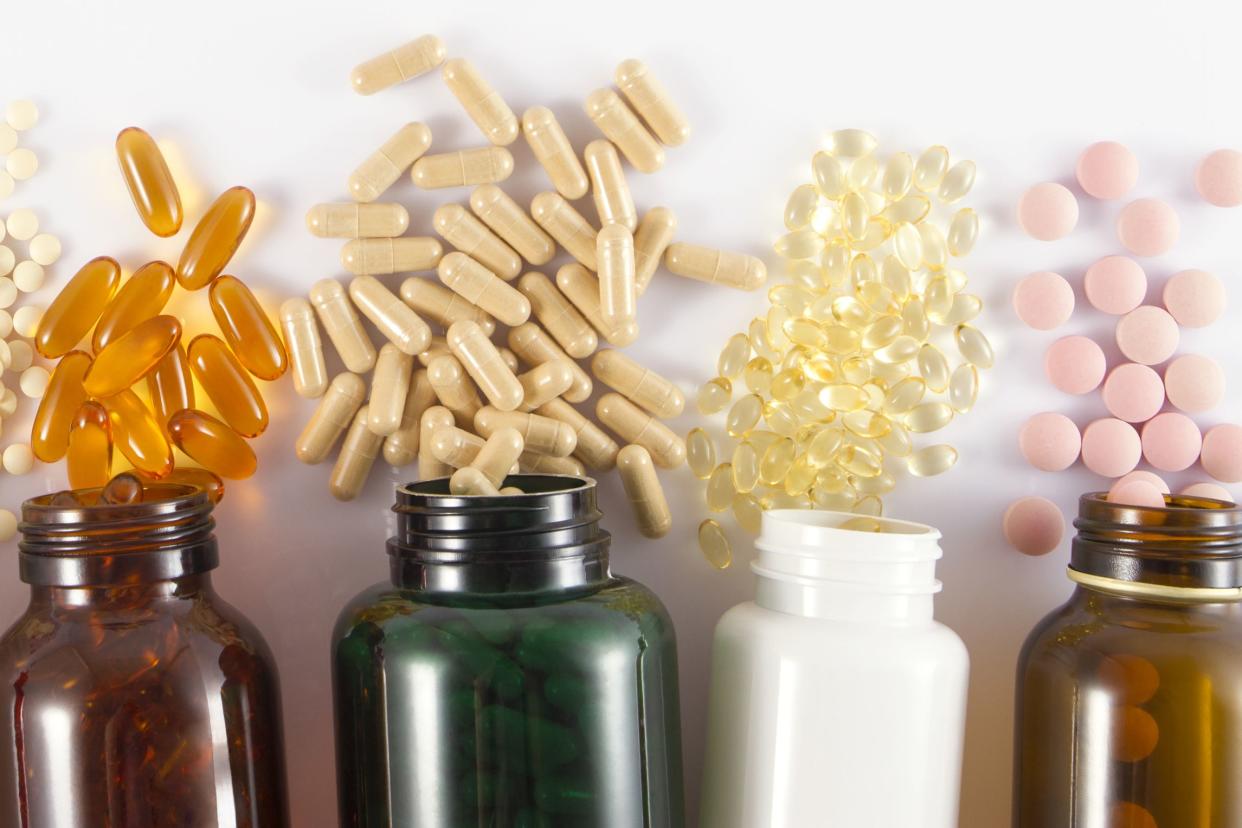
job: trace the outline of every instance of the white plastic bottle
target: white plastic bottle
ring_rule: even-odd
[[[955,632],[933,620],[933,595],[941,589],[933,571],[940,554],[938,530],[918,524],[814,510],[776,510],[765,512],[753,570],[758,577],[756,600],[731,608],[717,625],[713,654],[707,753],[700,824],[704,828],[956,828],[968,670],[968,653]]]

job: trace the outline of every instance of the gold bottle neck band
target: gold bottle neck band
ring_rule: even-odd
[[[1220,588],[1188,587],[1179,587],[1135,581],[1126,581],[1082,572],[1066,567],[1069,579],[1080,585],[1094,590],[1132,597],[1154,599],[1168,602],[1189,603],[1225,603],[1242,601],[1242,587]]]

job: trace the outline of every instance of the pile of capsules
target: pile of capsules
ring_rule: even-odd
[[[330,481],[332,494],[343,501],[357,496],[378,454],[398,468],[418,460],[420,479],[450,475],[452,492],[479,495],[510,493],[502,484],[508,470],[573,474],[618,468],[644,534],[657,538],[668,531],[672,519],[654,467],[675,468],[685,461],[683,441],[659,420],[681,414],[685,397],[675,385],[617,350],[637,339],[636,307],[661,262],[676,275],[741,289],[756,290],[767,279],[763,263],[752,257],[671,241],[677,224],[670,210],[655,206],[639,219],[620,159],[644,174],[663,167],[664,145],[681,145],[690,134],[686,120],[642,63],[628,59],[617,68],[616,82],[625,99],[608,87],[587,97],[584,109],[605,137],[587,144],[581,161],[550,109],[532,106],[519,118],[465,59],[445,60],[444,43],[429,34],[356,67],[351,78],[356,91],[367,95],[440,67],[443,80],[491,145],[430,155],[431,132],[423,123],[406,124],[353,172],[347,183],[354,202],[315,205],[306,218],[312,234],[346,239],[341,264],[354,275],[346,288],[333,278],[313,284],[307,300],[292,298],[280,310],[298,394],[323,398],[296,444],[297,457],[309,464],[322,462],[345,435]],[[414,185],[426,189],[471,187],[467,205],[446,202],[432,216],[433,229],[455,250],[446,254],[435,238],[405,236],[410,216],[402,205],[375,201],[409,170]],[[498,186],[515,168],[508,146],[522,134],[555,188],[533,197],[529,213]],[[601,396],[594,410],[600,423],[627,444],[624,448],[574,406],[593,394],[593,377],[615,391]],[[328,381],[316,317],[348,370]],[[434,269],[439,281],[413,275],[393,291],[376,276]],[[560,247],[572,258],[551,277],[526,267],[549,266]],[[592,194],[599,230],[572,203]],[[361,312],[387,340],[377,352],[358,316]],[[492,342],[502,325],[507,326],[507,349]],[[373,370],[369,399],[363,375]],[[445,335],[435,335],[427,321],[443,327]],[[615,347],[596,352],[601,338]],[[590,375],[577,360],[590,360]]]
[[[800,185],[789,197],[784,218],[788,233],[775,241],[775,250],[787,263],[789,281],[769,288],[770,310],[728,341],[718,359],[718,375],[700,387],[696,406],[706,416],[727,410],[721,445],[702,427],[687,434],[688,466],[706,485],[706,505],[715,514],[730,511],[746,532],[757,533],[763,509],[819,507],[877,517],[901,467],[918,477],[940,474],[955,465],[958,451],[944,443],[915,447],[913,436],[935,432],[974,406],[979,388],[979,370],[993,366],[993,350],[986,336],[972,324],[983,308],[980,297],[966,291],[967,278],[955,261],[972,251],[980,229],[975,210],[953,206],[939,223],[934,208],[958,204],[974,185],[975,165],[970,160],[951,164],[948,149],[934,145],[915,159],[905,151],[877,160],[875,137],[859,129],[834,131],[827,148],[812,157],[813,182]],[[714,566],[725,568],[733,556],[722,525],[710,517],[699,526],[700,549]],[[951,345],[961,359],[951,361],[945,350]]]
[[[0,199],[7,198],[15,190],[15,181],[23,181],[32,177],[38,169],[38,158],[35,152],[29,148],[19,146],[21,133],[31,129],[38,123],[39,113],[37,106],[29,100],[19,100],[9,103],[5,108],[4,122],[0,124],[0,155],[4,155],[4,168],[0,172]]]

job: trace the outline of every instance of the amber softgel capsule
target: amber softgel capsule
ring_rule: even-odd
[[[123,177],[138,214],[145,225],[157,236],[168,237],[175,235],[181,228],[183,217],[180,195],[163,155],[153,138],[145,131],[136,127],[130,127],[121,131],[116,140],[116,153]]]

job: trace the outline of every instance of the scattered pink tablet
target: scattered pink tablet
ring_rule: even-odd
[[[1145,305],[1137,308],[1121,318],[1116,325],[1116,341],[1122,353],[1131,361],[1147,365],[1159,364],[1170,358],[1178,347],[1180,335],[1177,323],[1166,310],[1150,305]]]
[[[1106,407],[1113,416],[1131,423],[1145,422],[1155,416],[1163,406],[1165,398],[1165,387],[1159,375],[1150,367],[1136,363],[1126,363],[1113,368],[1104,382],[1102,396]]]
[[[1157,256],[1168,252],[1178,240],[1180,233],[1180,224],[1177,214],[1170,205],[1158,199],[1144,198],[1128,203],[1119,213],[1116,225],[1119,240],[1128,251],[1141,256]]]
[[[1211,358],[1195,354],[1184,354],[1173,359],[1164,370],[1164,382],[1170,403],[1182,411],[1189,413],[1203,413],[1215,408],[1223,399],[1225,387],[1225,375],[1219,364]]]
[[[1230,149],[1220,149],[1211,153],[1202,160],[1196,169],[1195,178],[1196,188],[1204,199],[1214,205],[1222,207],[1233,207],[1242,205],[1242,152]]]
[[[1224,501],[1230,503],[1236,503],[1233,495],[1225,488],[1216,484],[1203,482],[1190,485],[1181,491],[1180,494],[1192,497],[1207,498]]]
[[[1112,478],[1120,477],[1134,470],[1142,456],[1142,444],[1138,433],[1129,423],[1113,418],[1102,418],[1091,423],[1082,433],[1082,458],[1085,465],[1092,471],[1102,476]]]
[[[1046,353],[1044,366],[1046,374],[1056,388],[1070,394],[1085,394],[1098,387],[1104,376],[1106,368],[1106,360],[1103,351],[1095,341],[1087,337],[1074,335],[1061,338],[1050,345]]]
[[[1033,186],[1024,193],[1018,204],[1018,221],[1027,234],[1038,240],[1049,241],[1060,239],[1069,234],[1076,225],[1079,213],[1077,201],[1072,192],[1062,185],[1054,182],[1045,182]]]
[[[1088,146],[1078,159],[1076,170],[1077,179],[1084,192],[1098,199],[1109,200],[1121,198],[1132,189],[1138,178],[1139,168],[1137,158],[1126,146],[1113,141],[1101,141]]]
[[[1061,471],[1073,465],[1079,456],[1081,444],[1081,435],[1076,425],[1067,416],[1053,412],[1045,412],[1034,415],[1024,423],[1019,432],[1019,448],[1024,457],[1033,467],[1045,471]]]
[[[1135,470],[1118,479],[1114,485],[1118,485],[1125,482],[1135,480],[1143,480],[1155,486],[1162,494],[1170,494],[1170,487],[1161,477],[1147,470]]]
[[[1119,480],[1112,487],[1108,493],[1107,498],[1110,502],[1129,506],[1151,508],[1162,508],[1166,505],[1163,493],[1150,482],[1139,479],[1132,480]]]
[[[1242,482],[1242,426],[1231,424],[1221,424],[1212,428],[1204,435],[1201,456],[1201,460],[1204,470],[1216,480],[1227,483]]]
[[[1213,274],[1200,270],[1186,270],[1173,275],[1165,284],[1162,297],[1165,307],[1180,325],[1193,328],[1205,327],[1215,322],[1222,314],[1227,303],[1226,289],[1220,279]]]
[[[1009,506],[1003,516],[1002,527],[1005,538],[1012,547],[1023,554],[1034,556],[1047,554],[1058,547],[1064,535],[1065,521],[1060,509],[1053,503],[1045,498],[1032,496],[1019,499]]]
[[[1013,296],[1013,306],[1018,317],[1030,327],[1039,330],[1051,330],[1063,324],[1070,318],[1076,303],[1073,289],[1067,280],[1059,274],[1047,270],[1030,274],[1022,279],[1015,288]]]
[[[1130,257],[1116,255],[1103,258],[1088,267],[1084,275],[1084,292],[1091,305],[1103,312],[1118,315],[1128,313],[1142,304],[1147,292],[1148,283],[1146,274],[1141,266]]]
[[[1181,471],[1190,467],[1199,459],[1202,446],[1202,435],[1196,424],[1186,415],[1176,412],[1165,412],[1154,417],[1143,426],[1141,436],[1143,455],[1152,466],[1162,471]]]

